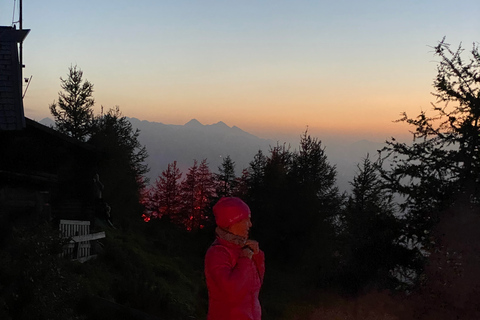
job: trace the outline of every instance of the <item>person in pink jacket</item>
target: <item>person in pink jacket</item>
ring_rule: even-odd
[[[225,197],[220,199],[213,208],[216,224],[216,239],[207,251],[205,258],[205,273],[209,299],[209,304],[207,320],[261,320],[261,308],[259,300],[259,293],[265,273],[264,255],[257,242],[248,238],[249,230],[252,225],[250,218],[251,214],[248,205],[240,199],[235,197]]]

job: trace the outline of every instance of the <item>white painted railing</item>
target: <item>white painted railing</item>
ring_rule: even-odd
[[[68,220],[60,220],[59,228],[63,238],[70,239],[68,243],[64,245],[62,257],[69,257],[74,260],[82,262],[92,259],[97,256],[91,254],[91,241],[103,238],[105,238],[105,232],[90,233],[90,221]]]

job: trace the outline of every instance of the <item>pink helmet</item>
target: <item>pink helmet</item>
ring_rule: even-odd
[[[247,219],[250,215],[250,209],[246,203],[239,198],[235,197],[223,197],[214,205],[213,210],[217,226],[221,228],[226,228],[242,220]]]

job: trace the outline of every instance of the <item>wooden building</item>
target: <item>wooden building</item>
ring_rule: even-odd
[[[93,147],[25,117],[23,108],[22,87],[22,67],[19,62],[18,45],[28,35],[28,30],[17,30],[11,27],[0,27],[0,226],[0,237],[5,237],[12,226],[16,224],[25,225],[35,225],[42,221],[48,221],[65,230],[75,230],[64,226],[73,220],[75,225],[88,226],[63,235],[78,241],[91,241],[91,235],[82,240],[80,236],[86,236],[94,226],[94,184],[93,179],[96,173],[96,164],[99,158],[99,152]],[[102,235],[96,235],[97,240]],[[79,258],[78,254],[73,258]]]

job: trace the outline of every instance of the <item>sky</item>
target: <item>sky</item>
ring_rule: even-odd
[[[461,44],[467,51],[480,41],[480,0],[405,0],[399,1],[379,0],[359,1],[347,0],[323,1],[245,0],[241,1],[219,0],[188,1],[182,0],[103,1],[23,0],[23,28],[31,30],[24,43],[24,77],[33,76],[23,101],[26,116],[37,121],[50,116],[49,105],[58,100],[60,77],[66,78],[70,66],[77,65],[84,73],[84,78],[94,84],[95,113],[119,106],[124,116],[169,124],[184,124],[194,118],[204,124],[212,124],[221,121],[266,139],[287,140],[287,136],[299,137],[308,127],[309,133],[321,139],[331,135],[383,141],[388,137],[408,134],[408,126],[394,122],[404,111],[413,117],[423,110],[430,110],[434,98],[431,94],[438,61],[432,49],[444,36],[454,49]],[[0,0],[0,25],[9,25],[18,20],[19,0]]]

